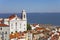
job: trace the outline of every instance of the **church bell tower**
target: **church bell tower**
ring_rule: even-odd
[[[24,10],[22,10],[22,32],[27,30],[27,20],[26,11]]]
[[[26,11],[24,10],[22,10],[22,20],[27,20],[26,15]]]

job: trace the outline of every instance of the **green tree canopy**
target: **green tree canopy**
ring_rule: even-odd
[[[30,24],[27,24],[27,30],[31,30],[31,28]]]

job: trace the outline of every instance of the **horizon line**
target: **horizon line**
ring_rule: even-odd
[[[25,12],[28,13],[60,13],[60,12]],[[2,14],[6,14],[9,13],[13,14],[17,14],[18,13],[17,12],[7,12]],[[19,13],[20,13],[22,12],[18,12]],[[1,14],[3,13],[0,13]]]

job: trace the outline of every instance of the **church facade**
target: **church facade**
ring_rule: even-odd
[[[27,30],[27,22],[26,13],[24,9],[22,12],[22,16],[21,14],[22,17],[20,19],[17,15],[13,15],[9,17],[10,23],[9,21],[10,26],[9,24],[10,28],[10,34],[13,33],[18,32],[22,32]]]

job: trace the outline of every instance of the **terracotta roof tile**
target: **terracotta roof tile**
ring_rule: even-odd
[[[5,27],[9,25],[4,24],[0,24],[0,27]]]
[[[35,30],[45,30],[45,28],[42,28],[36,27]]]
[[[58,35],[54,35],[51,39],[52,40],[58,40],[59,36]]]
[[[19,39],[24,36],[24,33],[20,33],[19,32],[11,34],[10,34],[9,38],[10,36],[10,39],[17,38]],[[14,35],[13,36],[13,34],[14,34]]]
[[[15,14],[14,14],[10,16],[9,19],[10,20],[14,18],[15,16]]]
[[[9,35],[10,39],[16,38],[16,35],[15,34],[11,34]]]
[[[21,35],[20,33],[15,33],[16,38],[18,38],[19,39]]]

